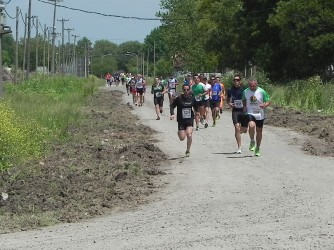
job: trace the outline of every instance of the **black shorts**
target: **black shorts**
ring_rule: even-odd
[[[206,107],[210,107],[210,100],[208,99],[206,100],[204,100],[204,106]]]
[[[142,88],[136,88],[137,93],[141,94],[141,96],[144,92],[144,89]]]
[[[193,127],[193,119],[185,121],[181,122],[178,122],[178,130],[186,130],[187,127]]]
[[[212,109],[221,107],[220,106],[220,101],[212,101],[211,99],[210,104],[210,108]]]
[[[155,97],[154,95],[154,98],[153,102],[154,100],[154,105],[159,105],[159,107],[163,107],[163,103],[164,99],[163,96],[159,97]]]
[[[256,126],[256,127],[261,128],[263,128],[264,123],[264,119],[260,120],[255,120],[257,119],[253,116],[251,115],[247,115],[249,116],[249,121],[251,121],[255,122]]]
[[[246,128],[248,127],[248,123],[251,121],[255,122],[256,126],[260,128],[262,128],[264,124],[264,120],[256,120],[254,116],[247,114],[242,111],[232,111],[232,120],[234,125],[238,123],[242,124],[241,125],[241,127],[245,127]]]
[[[199,112],[199,108],[203,106],[204,106],[204,101],[203,100],[201,101],[194,101],[193,104],[194,110],[197,112]]]
[[[247,128],[248,126],[249,120],[250,122],[249,117],[250,116],[242,111],[232,111],[232,120],[234,125],[238,123],[242,124],[241,125],[241,127],[245,127]]]

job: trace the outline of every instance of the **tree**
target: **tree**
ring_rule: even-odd
[[[107,72],[113,73],[117,71],[118,69],[117,57],[118,53],[118,45],[107,40],[99,40],[95,42],[91,57],[91,65],[92,73],[96,75],[97,76],[103,77]]]
[[[326,67],[334,62],[334,2],[325,0],[311,0],[307,1],[299,0],[291,1],[280,1],[275,13],[269,19],[270,25],[279,29],[281,46],[283,51],[285,51],[284,55],[285,61],[282,65],[287,76],[295,78],[305,78],[317,74],[323,74]]]

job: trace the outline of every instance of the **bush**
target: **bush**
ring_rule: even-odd
[[[10,167],[15,163],[19,162],[23,159],[30,159],[39,156],[42,151],[42,143],[44,139],[45,130],[37,125],[33,120],[29,121],[19,118],[11,108],[9,108],[7,103],[0,103],[0,121],[1,119],[0,128],[0,172],[5,169]]]

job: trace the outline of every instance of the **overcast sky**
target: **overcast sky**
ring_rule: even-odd
[[[59,6],[56,10],[56,17],[58,20],[63,19],[67,19],[70,21],[65,22],[65,28],[75,29],[69,34],[81,36],[76,40],[86,37],[94,43],[97,40],[105,39],[118,44],[122,43],[126,41],[135,40],[143,42],[146,36],[150,34],[151,30],[160,25],[160,20],[148,21],[144,21],[133,19],[127,19],[112,17],[108,17],[96,14],[85,13],[80,11],[67,9]],[[86,11],[97,12],[102,14],[146,18],[156,18],[155,13],[159,11],[160,7],[160,0],[64,0],[57,5],[60,5]],[[39,22],[42,26],[52,27],[53,19],[53,5],[47,4],[48,0],[41,0],[45,2],[37,0],[32,0],[32,16],[38,16]],[[7,17],[7,25],[11,27],[15,39],[16,26],[15,22],[16,8],[17,6],[22,12],[22,17],[28,12],[29,0],[3,0],[7,12],[10,17]],[[20,14],[19,23],[19,36],[24,37],[24,25]],[[56,21],[56,32],[61,33],[61,21]],[[31,36],[34,37],[36,28],[34,26],[31,32]],[[66,30],[65,35],[65,42],[68,42],[68,33]],[[73,36],[70,41],[73,42]]]

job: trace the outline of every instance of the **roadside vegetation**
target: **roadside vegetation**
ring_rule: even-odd
[[[92,95],[97,87],[94,78],[82,79],[71,77],[54,77],[50,78],[42,77],[38,77],[18,85],[8,84],[6,87],[6,97],[0,101],[0,133],[0,171],[9,168],[15,164],[25,161],[35,159],[48,150],[48,146],[56,141],[63,140],[68,137],[68,127],[74,124],[80,123],[82,115],[81,108],[85,101],[87,96]]]

